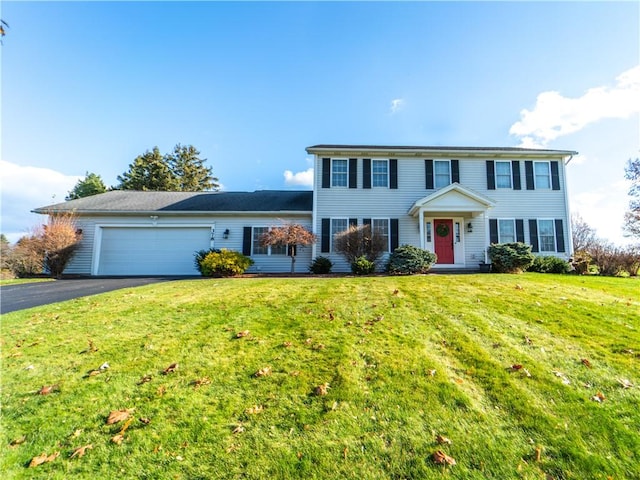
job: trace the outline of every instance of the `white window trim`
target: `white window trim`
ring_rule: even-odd
[[[372,188],[389,188],[390,178],[389,180],[390,174],[390,164],[388,159],[371,159],[371,178],[370,182]],[[386,173],[386,185],[374,185],[374,168],[373,166],[375,161],[381,162],[385,162],[387,166]]]
[[[433,173],[434,189],[437,189],[444,188],[452,183],[452,175],[451,160],[434,160],[433,169]],[[448,169],[448,181],[447,185],[442,186],[438,186],[437,183],[437,179],[436,181],[438,175],[436,172],[436,163],[447,163],[449,168]]]
[[[511,161],[501,161],[495,160],[494,176],[494,180],[496,189],[505,189],[503,190],[513,189],[513,176],[512,165]],[[498,169],[497,165],[500,163],[504,163],[508,164],[509,168],[509,187],[503,187],[499,186],[498,179]],[[534,176],[535,178],[535,173]]]
[[[347,228],[348,230],[349,226],[349,217],[331,217],[330,220],[330,226],[329,224],[330,232],[330,247],[329,249],[330,253],[335,253],[334,246],[334,239],[335,233],[340,233],[338,232],[334,233],[333,228],[333,224],[334,220],[346,220]]]
[[[537,191],[538,189],[545,190],[551,190],[552,188],[551,161],[533,161],[533,173],[534,187]],[[549,187],[538,187],[536,168],[536,164],[547,164],[548,181]]]
[[[330,170],[331,178],[330,176],[331,184],[331,188],[348,188],[349,184],[349,159],[347,158],[331,158],[331,166]],[[333,180],[334,182],[334,161],[337,161],[335,160],[341,161],[345,161],[346,163],[346,184],[344,185],[337,185],[339,186],[334,185]]]
[[[536,220],[537,227],[538,251],[540,253],[557,253],[556,230],[555,223],[555,219],[549,218],[540,218]],[[542,250],[541,233],[540,225],[540,221],[547,221],[551,222],[552,227],[553,231],[552,237],[554,246],[552,250]]]
[[[271,226],[255,225],[252,226],[251,243],[251,256],[286,256],[287,251],[287,247],[285,247],[285,253],[272,253],[272,246],[270,245],[266,247],[268,253],[254,253],[255,229],[260,228],[270,230],[273,228]]]
[[[498,235],[498,242],[499,244],[503,243],[507,243],[502,241],[502,237],[500,227],[500,222],[503,221],[505,222],[508,221],[512,222],[514,235],[514,242],[517,242],[517,232],[515,218],[498,218],[497,221],[498,221],[497,225]]]
[[[374,221],[379,221],[383,220],[387,222],[387,247],[385,251],[386,252],[390,252],[391,250],[391,231],[390,218],[386,217],[377,217],[375,218],[371,218],[371,224],[372,234],[374,231]]]

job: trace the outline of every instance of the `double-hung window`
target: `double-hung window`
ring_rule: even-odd
[[[378,160],[374,159],[372,162],[372,187],[388,187],[389,185],[388,178],[389,180],[388,164],[388,160]]]
[[[436,160],[434,163],[434,185],[436,189],[444,187],[451,183],[451,176],[450,163],[448,160],[444,161],[440,161]]]
[[[253,227],[252,238],[252,255],[286,255],[287,251],[286,246],[261,246],[261,236],[269,231],[269,227]]]
[[[498,239],[499,243],[511,243],[516,242],[516,236],[515,219],[498,219]]]
[[[348,229],[349,225],[349,221],[348,218],[331,218],[331,251],[333,251],[333,243],[336,235]]]
[[[512,181],[511,162],[505,161],[495,161],[495,170],[496,188],[512,188]]]
[[[554,220],[549,219],[547,220],[542,220],[538,219],[538,230],[539,252],[555,252],[556,248],[555,239],[556,239],[555,232]]]
[[[372,233],[375,235],[380,236],[383,240],[386,247],[385,251],[389,251],[389,241],[390,237],[389,232],[389,219],[372,219]]]
[[[538,189],[551,189],[551,178],[550,163],[546,161],[535,161],[534,164],[535,188]]]
[[[331,183],[332,187],[347,187],[348,183],[348,159],[332,159],[331,170]]]

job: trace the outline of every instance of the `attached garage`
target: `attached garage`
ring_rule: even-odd
[[[97,275],[199,275],[194,265],[194,253],[199,250],[210,248],[211,227],[207,226],[190,227],[186,226],[172,227],[168,226],[138,227],[134,226],[120,227],[110,227],[102,226],[98,234],[99,238],[98,258],[96,259]]]

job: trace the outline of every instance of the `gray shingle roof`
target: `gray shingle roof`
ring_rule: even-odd
[[[433,151],[439,152],[444,151],[462,152],[465,151],[482,153],[483,152],[513,152],[528,153],[576,155],[579,152],[564,150],[538,149],[531,148],[509,147],[474,147],[452,146],[396,146],[374,145],[351,145],[329,144],[321,144],[307,147],[307,152],[310,153],[316,150],[339,150],[374,151],[378,150],[385,151],[400,151],[404,150],[415,151],[422,151],[426,152]]]
[[[312,212],[313,191],[292,191],[264,190],[252,192],[186,192],[114,191],[35,209],[34,213],[45,213],[59,211],[74,211],[79,214],[100,213],[170,212]]]

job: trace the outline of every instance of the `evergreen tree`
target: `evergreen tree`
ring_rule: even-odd
[[[218,178],[212,176],[212,171],[210,167],[205,167],[203,163],[207,160],[199,158],[200,152],[194,147],[190,145],[184,146],[177,144],[174,148],[173,153],[165,156],[170,169],[175,177],[178,184],[176,190],[183,191],[194,191],[219,190]]]
[[[627,235],[633,237],[640,238],[640,157],[633,160],[629,159],[625,171],[625,178],[631,181],[631,186],[628,193],[632,198],[629,203],[629,208],[625,215],[624,229]]]
[[[107,188],[103,182],[100,175],[92,173],[86,172],[84,180],[79,180],[74,187],[68,194],[65,200],[69,201],[106,192]]]
[[[162,191],[194,191],[215,190],[219,189],[218,179],[212,175],[211,168],[203,166],[206,159],[199,158],[200,152],[192,145],[184,146],[177,144],[171,154],[162,155],[157,147],[139,156],[129,166],[129,170],[116,178],[121,183],[115,188],[123,190]]]
[[[161,155],[158,147],[154,147],[152,151],[146,151],[143,155],[139,155],[129,167],[128,171],[117,177],[117,180],[121,183],[115,188],[123,190],[156,191],[172,191],[177,190],[177,182],[167,162],[165,157]]]

